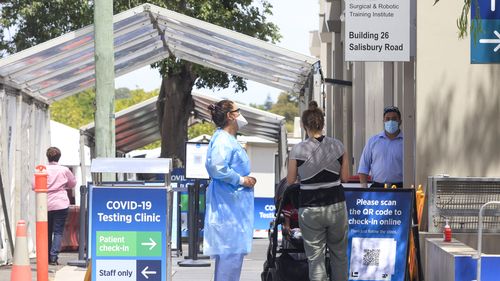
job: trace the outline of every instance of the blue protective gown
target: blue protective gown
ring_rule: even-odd
[[[239,185],[240,176],[246,176],[250,174],[250,166],[248,156],[234,136],[219,128],[214,134],[210,142],[207,154],[206,167],[212,180],[208,187],[206,194],[206,211],[204,229],[204,254],[211,256],[224,254],[249,253],[251,249],[253,232],[254,200],[254,189]]]

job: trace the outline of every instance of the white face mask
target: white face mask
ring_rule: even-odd
[[[236,119],[239,131],[241,129],[248,124],[248,122],[244,117],[244,116],[240,114]]]

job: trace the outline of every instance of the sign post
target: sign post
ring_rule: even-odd
[[[92,161],[91,170],[93,182],[89,189],[89,236],[88,249],[92,263],[92,269],[91,280],[99,281],[172,281],[171,244],[172,210],[173,206],[170,173],[172,169],[172,160],[164,158],[160,159],[130,158],[97,158]],[[164,174],[165,184],[161,186],[142,185],[138,187],[137,183],[119,182],[102,182],[102,173],[137,173]]]
[[[496,1],[500,1],[500,0],[479,0],[475,1],[471,1],[471,22],[475,29],[471,31],[471,64],[477,64],[500,63],[500,9],[496,7]]]
[[[410,61],[410,0],[346,0],[345,15],[345,61]]]
[[[200,179],[207,180],[209,179],[209,175],[205,167],[206,158],[209,144],[206,142],[185,142],[186,153],[185,174],[186,179],[194,179],[195,181],[194,185],[190,185],[188,189],[189,195],[188,224],[188,234],[189,246],[188,250],[189,254],[187,258],[183,261],[178,262],[178,265],[182,267],[208,267],[212,265],[208,262],[200,260],[198,256],[199,246],[199,205]]]

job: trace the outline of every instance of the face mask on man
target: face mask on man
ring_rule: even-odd
[[[240,114],[236,119],[238,127],[238,129],[241,129],[248,124],[248,122],[244,117],[244,116]]]
[[[399,128],[399,124],[398,122],[393,120],[389,120],[389,121],[384,122],[384,128],[387,133],[392,134],[396,133]]]

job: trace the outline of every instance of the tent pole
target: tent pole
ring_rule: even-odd
[[[10,250],[11,254],[15,253],[14,252],[14,245],[12,235],[9,218],[6,202],[2,177],[0,172],[0,192],[2,207],[5,218],[6,228],[6,230],[9,242]]]

